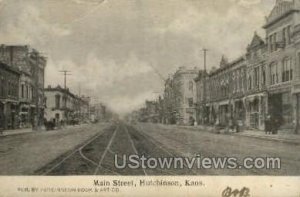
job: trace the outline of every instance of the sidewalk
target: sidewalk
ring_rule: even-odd
[[[296,144],[300,144],[300,135],[293,134],[280,132],[279,133],[274,135],[267,134],[266,135],[264,131],[256,130],[245,130],[245,131],[238,133],[234,133],[234,135],[239,135],[249,137],[259,138],[262,139],[276,141],[290,143]]]
[[[35,132],[31,129],[33,128],[25,128],[21,129],[7,130],[5,130],[2,132],[0,132],[0,137],[5,136],[15,135],[28,133]]]
[[[46,131],[46,130],[44,127],[42,128],[38,131],[36,131],[31,128],[16,129],[12,130],[5,130],[2,132],[0,132],[0,137],[15,135],[24,134],[28,133],[37,132]],[[69,128],[74,127],[78,127],[83,125],[87,125],[86,124],[83,124],[79,125],[67,125],[63,127],[54,129],[55,130],[60,130]],[[51,131],[50,129],[49,131]]]
[[[237,135],[242,136],[255,138],[267,140],[276,141],[280,142],[296,144],[300,144],[300,135],[298,135],[290,133],[280,132],[279,130],[279,133],[275,135],[265,134],[265,132],[260,130],[245,130],[241,132],[238,133],[234,132],[228,132],[226,133],[224,129],[220,130],[216,130],[216,128],[211,126],[204,126],[200,125],[196,126],[185,126],[177,125],[177,127],[182,128],[184,128],[195,131],[203,131],[221,134],[233,135]]]

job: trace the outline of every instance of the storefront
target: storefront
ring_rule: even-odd
[[[229,104],[227,103],[220,103],[219,108],[219,124],[225,126],[228,124],[229,118]]]
[[[244,124],[245,120],[245,110],[244,103],[242,99],[237,99],[239,100],[235,100],[234,103],[233,118],[237,121],[242,121]]]
[[[246,120],[245,122],[247,127],[251,129],[265,130],[264,129],[264,122],[266,114],[266,107],[267,99],[266,94],[262,93],[258,93],[258,94],[251,95],[246,97],[245,99],[246,113]]]
[[[288,129],[293,129],[293,111],[292,96],[290,92],[284,92],[282,93],[278,93],[269,95],[269,100],[268,98],[269,103],[268,108],[269,106],[269,114],[277,121],[278,121],[281,126],[280,127],[281,130]]]
[[[18,128],[19,124],[19,120],[17,103],[13,101],[9,101],[5,100],[7,101],[1,101],[0,104],[0,128],[3,129],[14,129]]]

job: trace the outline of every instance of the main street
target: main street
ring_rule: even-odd
[[[100,133],[71,151],[67,152],[46,165],[35,172],[35,174],[42,175],[300,175],[300,158],[299,154],[300,148],[299,144],[292,144],[233,135],[217,134],[205,131],[197,131],[175,126],[171,126],[150,124],[136,124],[132,125],[116,122],[104,131]],[[123,155],[136,155],[154,158],[194,157],[198,154],[204,157],[214,158],[234,157],[241,161],[247,157],[257,158],[258,157],[277,157],[281,158],[281,169],[247,169],[243,168],[233,169],[203,169],[195,168],[189,169],[186,164],[183,169],[149,168],[130,169],[127,165],[124,169],[120,169],[115,166],[115,157],[117,154],[118,163],[122,163]]]
[[[83,125],[54,131],[42,132],[36,132],[19,135],[2,137],[0,139],[0,173],[3,175],[300,175],[300,145],[293,143],[284,143],[276,141],[260,139],[235,135],[218,134],[207,131],[168,125],[154,124],[145,124],[139,123],[131,125],[123,122],[111,122],[113,123]],[[123,155],[129,156],[136,155],[147,158],[192,158],[199,154],[202,157],[214,158],[235,157],[240,162],[247,157],[257,158],[258,157],[268,157],[281,158],[281,169],[247,169],[243,168],[233,169],[207,169],[194,167],[190,170],[185,162],[182,168],[173,169],[175,167],[167,168],[143,168],[139,166],[135,169],[129,168],[127,164],[124,168],[120,168],[121,164],[129,163],[128,159],[125,161]],[[115,163],[117,159],[118,169]]]

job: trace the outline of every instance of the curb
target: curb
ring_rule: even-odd
[[[233,135],[247,137],[251,138],[255,138],[268,141],[275,141],[283,143],[291,144],[300,145],[300,142],[295,141],[291,140],[284,139],[270,138],[262,136],[251,135],[239,134],[233,133],[235,134],[230,134]]]
[[[216,134],[224,135],[232,135],[245,137],[252,138],[256,138],[262,140],[270,141],[274,141],[284,143],[298,145],[300,145],[300,142],[292,140],[285,139],[281,138],[282,139],[276,138],[270,138],[263,136],[259,136],[248,134],[243,134],[243,132],[239,133],[227,133],[221,132]],[[205,132],[209,132],[215,134],[217,133],[216,132],[212,132],[214,128],[203,128],[187,127],[181,126],[178,128],[183,128],[188,129],[194,131],[196,131],[200,129],[204,130]]]

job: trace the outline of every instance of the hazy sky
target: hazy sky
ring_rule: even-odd
[[[45,53],[48,58],[46,73],[46,85],[52,85],[63,84],[63,77],[58,71],[64,69],[72,71],[72,75],[68,79],[68,85],[73,92],[78,93],[80,87],[81,93],[88,94],[108,104],[118,112],[124,113],[142,105],[145,99],[151,99],[158,96],[157,92],[161,92],[163,88],[163,81],[153,70],[150,65],[156,68],[165,78],[180,66],[203,68],[203,56],[201,50],[204,47],[208,48],[208,67],[217,66],[223,53],[231,60],[244,53],[246,47],[251,40],[255,30],[264,38],[264,32],[261,28],[265,21],[265,16],[268,15],[274,4],[275,0],[103,0],[0,0],[0,43],[9,44],[28,44]]]

